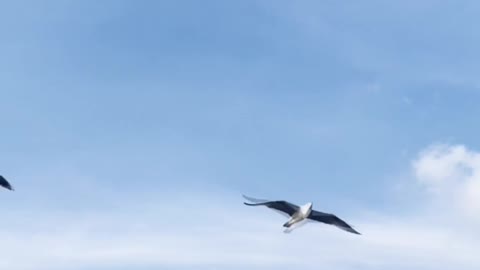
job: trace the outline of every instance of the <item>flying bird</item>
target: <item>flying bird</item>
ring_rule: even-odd
[[[1,186],[5,188],[13,191],[14,190],[10,183],[2,176],[0,174],[0,186]]]
[[[286,214],[290,219],[282,226],[288,229],[293,225],[307,220],[312,220],[335,226],[339,228],[348,232],[360,235],[361,234],[344,221],[332,214],[320,212],[312,209],[313,204],[311,202],[304,204],[306,205],[299,206],[283,200],[271,201],[261,199],[257,199],[249,197],[243,195],[244,198],[252,202],[252,203],[243,202],[245,205],[252,206],[265,206],[269,208],[280,212]]]

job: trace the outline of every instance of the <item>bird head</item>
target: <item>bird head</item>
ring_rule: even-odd
[[[300,211],[305,215],[309,215],[312,210],[313,204],[310,202],[302,206],[301,207]]]

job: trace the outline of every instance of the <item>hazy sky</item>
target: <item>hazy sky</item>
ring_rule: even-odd
[[[477,117],[480,113],[480,36],[479,1],[279,1],[155,1],[91,0],[26,1],[0,2],[0,173],[12,182],[16,192],[1,191],[0,270],[181,269],[318,269],[319,263],[331,270],[382,269],[442,270],[479,268],[480,218],[480,127]],[[310,224],[290,234],[282,234],[283,217],[267,209],[244,207],[241,194],[270,199],[284,199],[300,204],[311,201],[316,209],[337,214],[364,234],[358,237],[322,224]]]

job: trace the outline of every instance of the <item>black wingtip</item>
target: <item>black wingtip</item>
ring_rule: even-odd
[[[256,206],[257,204],[250,203],[244,202],[245,205],[250,206]]]
[[[246,199],[246,200],[256,204],[260,203],[264,203],[269,201],[264,199],[259,199],[247,196],[247,195],[242,194],[243,198]]]
[[[353,228],[349,226],[342,226],[334,225],[337,227],[347,232],[358,235],[361,235],[361,233],[357,231]]]
[[[350,228],[345,231],[347,231],[354,234],[359,235],[363,235],[361,233],[352,228]]]

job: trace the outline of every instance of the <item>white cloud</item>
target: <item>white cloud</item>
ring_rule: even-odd
[[[437,145],[422,151],[412,165],[417,179],[426,189],[425,196],[431,201],[453,202],[457,208],[446,208],[441,214],[443,220],[436,217],[437,205],[421,205],[424,215],[413,214],[400,216],[393,213],[367,214],[367,211],[345,218],[364,234],[357,236],[323,224],[309,224],[290,234],[282,233],[283,216],[263,208],[251,208],[243,206],[240,195],[221,191],[214,196],[210,193],[157,194],[156,198],[149,197],[125,199],[119,208],[109,210],[89,208],[84,212],[71,213],[37,209],[21,214],[30,217],[16,223],[4,222],[0,229],[0,269],[18,270],[67,269],[110,269],[130,267],[134,269],[150,268],[215,269],[313,269],[324,268],[334,270],[365,269],[422,269],[458,269],[471,270],[480,268],[480,259],[477,254],[480,247],[480,235],[474,227],[465,227],[461,224],[476,224],[470,215],[457,215],[455,209],[463,207],[466,213],[473,213],[477,206],[476,190],[472,190],[478,183],[479,154],[462,146]],[[3,215],[15,219],[20,214],[8,212]],[[449,215],[458,218],[458,223],[447,222]]]
[[[427,189],[428,195],[433,202],[437,203],[439,207],[446,209],[451,213],[459,212],[470,219],[479,220],[480,216],[480,153],[469,150],[464,145],[434,145],[422,152],[413,164],[418,181]]]

